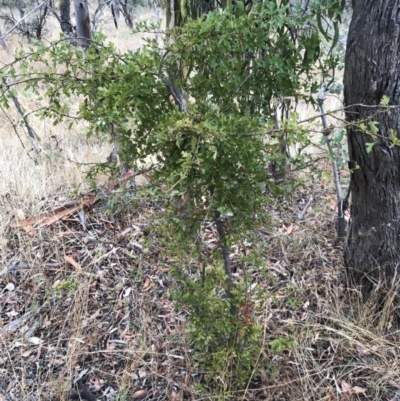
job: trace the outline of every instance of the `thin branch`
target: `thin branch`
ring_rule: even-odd
[[[344,239],[345,235],[345,226],[344,205],[343,198],[341,192],[340,180],[338,168],[337,164],[333,150],[330,135],[330,130],[328,126],[328,123],[325,110],[324,101],[326,99],[326,95],[329,90],[329,86],[324,86],[319,90],[318,95],[318,101],[321,114],[321,118],[324,131],[324,134],[327,138],[327,142],[328,150],[332,160],[332,167],[337,198],[338,215],[337,218],[337,234],[338,240]]]
[[[334,113],[341,111],[345,111],[353,107],[377,108],[383,108],[392,109],[399,108],[400,106],[400,105],[385,105],[387,106],[379,105],[367,105],[360,103],[356,103],[358,104],[355,104],[343,107],[319,114],[306,119],[297,121],[297,124],[303,124],[301,123],[312,122],[310,121],[323,117],[321,116],[331,115]]]
[[[57,20],[61,26],[62,22],[61,19],[55,10],[49,5],[47,5],[48,10],[50,11]]]
[[[11,93],[11,97],[17,110],[21,117],[24,123],[27,130],[29,140],[35,153],[35,161],[37,164],[39,156],[39,151],[37,146],[36,141],[38,138],[40,140],[30,125],[17,98],[12,94]]]
[[[313,196],[311,196],[309,200],[301,212],[298,213],[298,219],[301,220],[305,217],[304,216],[308,209],[310,205],[313,200]]]
[[[311,0],[306,0],[306,2],[304,6],[302,16],[303,16],[307,13],[310,1]]]
[[[16,124],[14,124],[14,123],[8,115],[6,111],[4,110],[3,106],[0,105],[0,108],[3,112],[7,119],[10,123],[12,125],[13,129],[19,140],[23,148],[24,150],[25,148],[28,157],[36,164],[37,164],[37,160],[36,160],[30,155],[28,150],[24,144],[21,137],[20,136],[17,129]]]
[[[234,297],[232,291],[234,286],[232,274],[232,270],[227,239],[226,236],[225,222],[222,219],[221,213],[216,209],[214,211],[214,221],[217,230],[220,243],[222,250],[222,255],[224,266],[224,270],[228,280],[227,290],[227,296],[229,300],[230,304],[230,311],[231,315],[236,316],[238,312],[234,301]]]
[[[8,48],[3,38],[2,39],[2,34],[0,29],[0,44],[4,49],[7,52],[9,52]]]

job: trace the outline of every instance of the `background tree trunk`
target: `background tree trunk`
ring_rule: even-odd
[[[345,103],[349,108],[346,113],[347,122],[356,123],[369,118],[377,122],[378,133],[375,139],[366,133],[362,133],[355,125],[347,130],[350,157],[351,179],[351,222],[345,254],[345,259],[349,269],[349,277],[353,285],[361,286],[364,295],[369,295],[377,283],[390,285],[398,283],[397,270],[400,264],[400,146],[391,147],[389,136],[389,128],[394,129],[399,137],[400,127],[400,82],[399,78],[400,70],[400,0],[357,0],[350,26],[346,54],[344,80],[345,89],[344,93]],[[377,107],[385,94],[390,97],[390,105],[398,106],[389,112],[382,107]],[[368,154],[366,143],[375,142],[373,149]],[[354,105],[362,103],[367,106]]]
[[[70,0],[61,0],[59,4],[60,10],[61,27],[62,31],[68,34],[72,33],[73,32],[73,28],[71,23],[70,14]]]
[[[76,32],[78,40],[79,45],[85,48],[89,47],[91,37],[90,28],[90,20],[89,13],[88,4],[87,0],[74,0],[75,13],[76,19]]]

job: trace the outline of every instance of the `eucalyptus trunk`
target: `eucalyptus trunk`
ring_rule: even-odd
[[[344,96],[347,122],[353,124],[347,129],[351,174],[351,221],[345,253],[351,284],[361,288],[365,296],[370,294],[378,285],[397,286],[399,281],[398,269],[400,262],[400,146],[394,146],[390,138],[390,128],[398,138],[400,131],[400,59],[399,55],[400,45],[400,0],[358,0],[356,4],[349,30],[345,64],[344,83],[345,87]],[[368,127],[368,121],[376,121],[377,135],[370,136],[371,132],[362,132],[357,126],[362,122]],[[384,96],[388,96],[390,100],[389,104],[397,106],[388,110],[379,106]],[[374,142],[373,150],[367,151],[368,144]]]
[[[90,18],[89,13],[88,4],[87,0],[74,0],[75,13],[76,19],[76,32],[78,43],[84,48],[89,47],[91,37],[90,24]]]
[[[70,0],[61,0],[59,4],[60,10],[60,23],[62,31],[68,34],[72,33],[73,32],[73,28],[71,23],[70,12]]]

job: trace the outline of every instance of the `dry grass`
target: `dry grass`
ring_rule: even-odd
[[[101,140],[85,138],[86,127],[83,123],[77,124],[70,130],[67,123],[54,126],[49,118],[42,120],[33,114],[29,116],[29,121],[40,140],[36,143],[40,156],[39,166],[34,164],[35,152],[31,143],[28,139],[25,127],[19,121],[20,117],[12,104],[8,111],[0,110],[0,174],[3,178],[0,183],[0,205],[14,216],[17,212],[20,219],[23,212],[30,215],[38,213],[43,204],[43,200],[47,202],[55,197],[60,195],[65,196],[73,188],[80,187],[83,192],[85,188],[85,176],[91,165],[106,161],[112,149],[111,145]],[[143,35],[138,34],[132,35],[128,27],[120,19],[119,30],[115,29],[109,10],[104,13],[103,19],[102,30],[107,33],[108,40],[113,41],[121,51],[136,50],[143,42]],[[0,57],[1,63],[6,64],[12,61],[14,51],[27,44],[16,35],[10,35],[6,40],[9,52],[0,47]],[[25,110],[34,110],[38,108],[38,101],[32,96],[26,97],[18,94],[18,98]],[[47,40],[54,40],[58,39],[59,28],[54,18],[49,18]],[[134,22],[141,21],[148,18],[152,19],[152,15],[149,10],[143,9],[141,14],[134,15]],[[95,8],[97,3],[93,3],[91,7]]]
[[[105,213],[111,194],[107,194],[90,210],[86,211],[86,230],[77,215],[41,230],[33,237],[9,225],[11,221],[34,215],[69,198],[69,192],[79,186],[82,192],[88,189],[84,179],[86,167],[78,168],[74,161],[89,163],[104,162],[110,152],[110,145],[94,139],[85,139],[83,125],[69,132],[66,125],[56,126],[32,116],[31,123],[40,137],[40,162],[35,166],[32,148],[20,126],[18,130],[21,139],[14,133],[12,124],[2,115],[0,119],[0,319],[0,400],[67,400],[73,392],[85,389],[100,400],[214,400],[218,398],[206,388],[199,392],[200,370],[192,363],[192,351],[185,334],[187,312],[173,308],[169,295],[176,285],[168,273],[168,265],[159,260],[164,251],[151,234],[151,223],[161,211],[157,206],[132,194],[124,196],[137,205],[112,216]],[[287,201],[271,207],[272,225],[259,233],[260,244],[267,244],[264,251],[265,269],[246,266],[248,276],[264,290],[265,298],[257,306],[256,316],[258,323],[264,327],[264,345],[251,379],[244,390],[220,394],[220,399],[245,400],[336,400],[391,401],[400,400],[399,336],[392,326],[393,306],[391,294],[387,296],[385,306],[376,309],[374,299],[364,306],[356,293],[346,291],[341,251],[334,246],[333,195],[325,189],[330,183],[319,182],[317,186],[310,185]],[[140,41],[129,36],[125,27],[116,32],[108,23],[105,30],[122,50],[139,46]],[[304,220],[298,221],[296,217],[312,195],[313,199]],[[287,339],[294,342],[278,353],[271,344]],[[244,266],[237,262],[235,275],[238,280],[243,278]],[[34,99],[24,99],[26,109],[34,105]],[[9,116],[15,125],[18,115],[10,110]],[[5,61],[12,56],[1,53],[0,58]]]

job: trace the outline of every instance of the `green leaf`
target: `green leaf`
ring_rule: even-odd
[[[370,142],[366,143],[366,149],[367,153],[370,153],[372,150],[375,144],[375,142]]]
[[[380,105],[384,106],[388,106],[390,101],[390,100],[389,96],[385,95],[384,95],[381,100],[380,103]]]
[[[327,41],[330,41],[331,39],[327,32],[324,28],[322,24],[322,16],[321,11],[318,11],[316,14],[318,28]]]
[[[336,21],[335,20],[333,24],[334,28],[334,35],[332,41],[331,47],[329,53],[331,53],[337,44],[339,40],[339,33],[340,35],[339,27],[339,23]]]
[[[364,123],[360,123],[358,126],[358,128],[359,128],[361,132],[365,133],[367,131],[367,127]]]
[[[240,17],[244,15],[245,11],[244,1],[236,1],[235,4],[235,15],[236,17]]]

